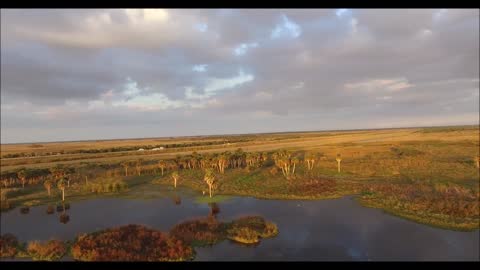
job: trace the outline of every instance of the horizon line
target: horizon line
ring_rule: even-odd
[[[118,138],[104,139],[100,138],[96,139],[71,140],[49,141],[31,141],[25,142],[3,143],[0,142],[0,145],[30,144],[37,143],[42,143],[46,144],[51,143],[68,143],[79,142],[102,141],[109,141],[132,140],[162,139],[185,138],[205,137],[228,136],[234,136],[257,135],[275,134],[286,133],[303,133],[326,132],[351,131],[376,130],[403,129],[424,128],[447,127],[454,127],[475,126],[480,127],[480,122],[475,124],[444,125],[422,126],[415,126],[393,127],[367,128],[341,129],[310,130],[288,131],[257,132],[249,133],[236,133],[214,134],[190,135],[167,136],[155,137],[140,137]]]

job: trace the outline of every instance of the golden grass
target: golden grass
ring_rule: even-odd
[[[47,168],[59,163],[64,164],[75,165],[82,162],[109,163],[142,158],[146,160],[153,160],[173,158],[178,155],[187,155],[195,151],[199,153],[206,153],[232,151],[240,147],[246,151],[271,151],[281,149],[306,150],[318,150],[330,156],[335,155],[340,152],[345,159],[377,152],[388,151],[390,147],[404,143],[441,142],[445,143],[466,142],[472,142],[478,144],[479,133],[478,128],[446,132],[442,131],[436,132],[422,133],[420,127],[410,129],[373,130],[357,131],[296,133],[288,133],[257,135],[254,140],[241,143],[235,143],[229,146],[219,145],[170,149],[166,149],[161,152],[152,151],[136,152],[138,151],[102,153],[67,154],[63,155],[27,158],[2,159],[1,165],[2,171],[14,170],[21,167],[38,168]],[[117,146],[129,146],[134,145],[157,144],[166,141],[170,143],[188,142],[187,140],[147,139],[139,139],[137,140],[119,140],[91,142],[73,142],[41,144],[49,151],[72,150],[102,148]],[[20,144],[16,145],[1,145],[2,155],[10,153],[36,150],[41,148],[32,148],[30,144]],[[204,137],[188,140],[190,142],[219,140],[215,137]],[[253,135],[245,135],[245,138],[251,138]]]

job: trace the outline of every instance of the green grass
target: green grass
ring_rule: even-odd
[[[219,195],[213,196],[211,199],[206,193],[205,196],[198,196],[195,198],[195,202],[200,204],[213,203],[217,203],[227,201],[232,199],[234,197],[230,196],[224,195]]]
[[[308,199],[312,200],[337,198],[352,194],[373,195],[362,187],[377,183],[391,183],[397,185],[411,185],[424,184],[431,185],[446,184],[477,190],[479,185],[479,172],[472,158],[479,154],[478,127],[448,127],[446,128],[421,129],[402,131],[358,131],[358,132],[311,134],[302,141],[289,134],[292,143],[281,142],[282,147],[292,149],[303,155],[303,149],[325,153],[325,158],[317,161],[312,172],[306,172],[303,164],[299,164],[296,171],[296,177],[288,180],[283,177],[280,171],[275,175],[270,172],[274,162],[270,160],[263,167],[250,170],[242,169],[227,169],[224,174],[216,174],[219,185],[213,194],[214,198],[208,198],[208,186],[203,182],[204,172],[200,170],[181,170],[177,189],[173,189],[173,181],[170,176],[171,171],[166,171],[165,176],[149,175],[121,177],[128,185],[128,189],[122,192],[97,194],[85,191],[80,187],[67,188],[66,197],[68,201],[82,200],[101,197],[108,197],[130,199],[153,199],[172,195],[178,192],[190,192],[199,203],[217,202],[233,196],[248,196],[264,199]],[[51,197],[47,197],[47,192],[42,186],[28,186],[24,189],[18,189],[8,194],[9,202],[15,207],[54,204],[60,201],[60,191],[53,187]],[[458,221],[444,216],[435,216],[404,210],[393,209],[385,202],[379,200],[363,204],[367,206],[381,208],[394,214],[435,226],[455,228],[463,227]],[[311,179],[334,181],[334,188],[322,189],[322,182],[312,185]],[[342,153],[341,172],[337,172],[336,153]],[[473,217],[472,221],[478,223],[479,217]],[[309,140],[319,136],[320,140]],[[264,143],[257,141],[259,147]],[[396,140],[388,140],[394,136]]]
[[[424,225],[428,225],[449,230],[462,231],[471,231],[478,230],[480,226],[478,218],[462,219],[452,217],[447,215],[435,214],[431,214],[423,212],[414,211],[410,211],[407,209],[396,209],[387,207],[382,203],[377,201],[371,200],[366,200],[361,197],[356,199],[362,206],[381,209],[387,213],[402,218]],[[372,195],[370,193],[365,193],[364,196]]]

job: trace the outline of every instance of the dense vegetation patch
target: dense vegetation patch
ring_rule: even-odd
[[[33,241],[28,244],[27,249],[28,254],[32,257],[33,260],[52,261],[57,260],[61,258],[65,255],[67,251],[67,247],[62,241],[56,240],[50,240],[44,243],[37,241]]]
[[[94,182],[90,182],[86,184],[85,189],[94,193],[101,193],[120,192],[125,190],[128,188],[128,184],[124,181],[122,179],[114,178],[107,178],[105,179],[101,179]]]
[[[170,235],[179,239],[180,239],[189,244],[196,246],[212,245],[225,239],[225,224],[222,223],[213,218],[209,217],[210,218],[201,218],[187,221],[177,225],[172,228],[170,232]]]
[[[368,206],[383,208],[392,213],[423,223],[432,224],[440,227],[467,230],[478,228],[480,215],[478,205],[480,197],[478,189],[474,190],[456,185],[439,183],[431,185],[423,183],[414,184],[410,183],[378,183],[367,185],[361,198],[361,203]]]
[[[267,238],[276,236],[278,233],[278,228],[274,223],[267,221],[262,217],[258,216],[249,216],[240,218],[227,223],[220,222],[212,216],[209,217],[191,220],[177,225],[170,230],[169,234],[195,246],[211,245],[227,239],[233,240],[240,243],[249,244],[258,243],[261,238]]]
[[[268,238],[276,236],[278,233],[278,228],[274,223],[266,221],[263,217],[257,216],[247,216],[233,221],[228,225],[227,234],[227,238],[241,243],[248,244],[258,243],[261,238]]]
[[[10,234],[5,234],[0,236],[0,254],[2,258],[13,258],[17,253],[19,249],[19,243],[17,239],[14,235]]]
[[[121,227],[113,228],[86,235],[82,235],[78,237],[72,247],[72,255],[74,259],[84,261],[174,261],[187,260],[192,258],[194,254],[193,249],[182,241],[161,232],[139,225],[128,225]]]

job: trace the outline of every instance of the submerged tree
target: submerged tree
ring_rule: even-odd
[[[176,189],[177,183],[177,181],[180,177],[177,171],[174,171],[171,176],[173,178],[174,182],[174,186]]]
[[[216,183],[216,181],[214,173],[212,169],[206,169],[205,176],[204,175],[204,180],[207,184],[209,188],[209,193],[210,199],[212,196],[212,190],[213,190]]]
[[[338,172],[342,171],[341,170],[341,163],[342,159],[340,154],[337,154],[336,159],[338,167]]]

